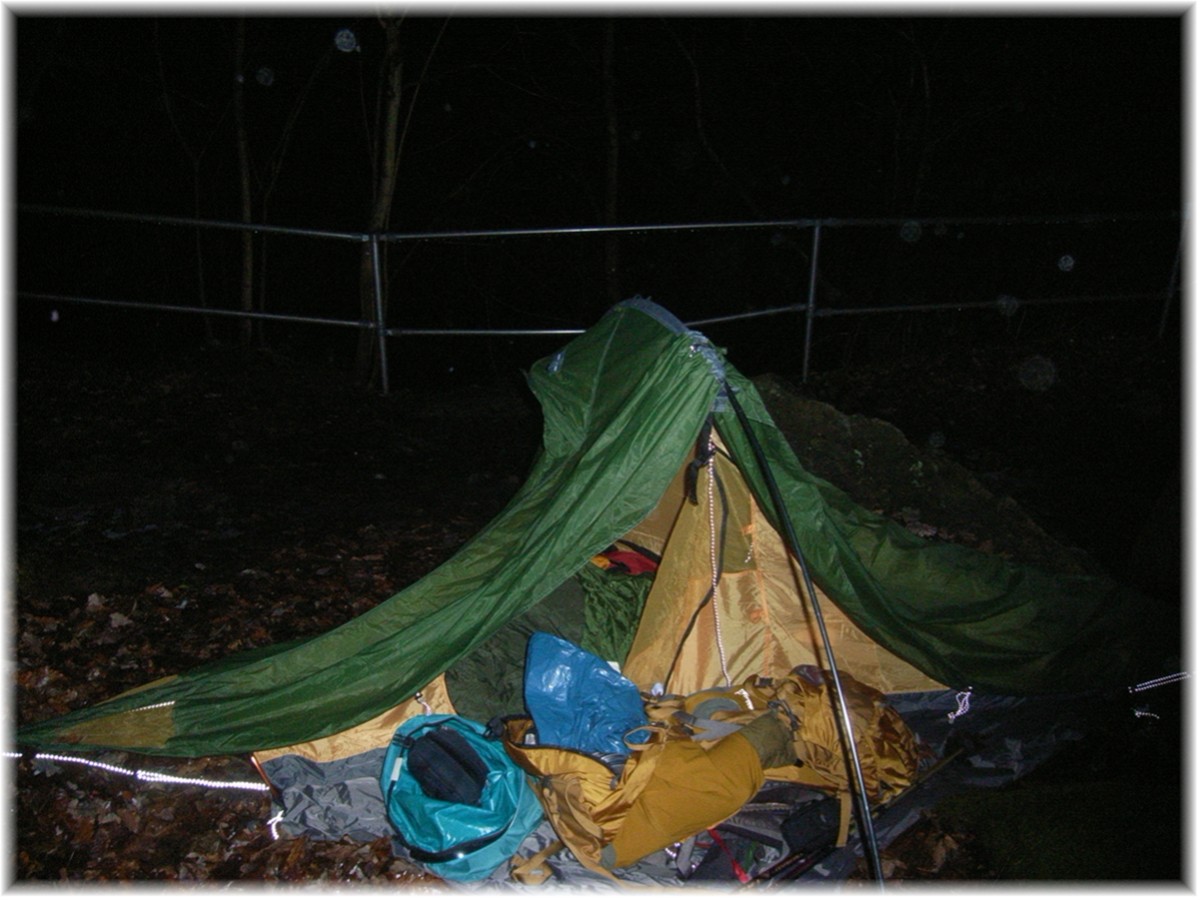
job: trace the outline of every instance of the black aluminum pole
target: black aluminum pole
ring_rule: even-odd
[[[737,400],[732,386],[726,381],[723,386],[728,400],[749,442],[769,492],[790,549],[800,567],[804,585],[810,599],[814,615],[822,640],[837,701],[843,747],[854,775],[854,793],[865,854],[874,878],[882,889],[884,881],[872,816],[848,705],[818,598],[790,516],[763,450],[741,405]]]

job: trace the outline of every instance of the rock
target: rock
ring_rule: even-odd
[[[1048,535],[1012,498],[994,495],[968,470],[954,461],[943,449],[917,448],[893,425],[877,418],[844,414],[832,406],[809,397],[779,376],[764,374],[753,380],[766,406],[806,469],[836,486],[866,509],[879,510],[924,537],[948,540],[1051,571],[1072,574],[1094,573],[1096,566],[1076,550],[1064,546]]]

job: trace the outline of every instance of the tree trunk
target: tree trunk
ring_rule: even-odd
[[[293,102],[284,125],[280,131],[276,146],[266,166],[259,190],[259,222],[265,225],[270,221],[269,210],[270,202],[279,179],[290,143],[295,133],[298,119],[316,83],[328,66],[335,49],[331,44],[314,67],[299,94]],[[261,235],[257,257],[257,299],[255,307],[260,314],[268,311],[268,261],[269,235],[265,233]],[[265,323],[263,319],[257,319],[254,329],[259,347],[266,347]]]
[[[402,93],[402,61],[399,43],[400,20],[390,19],[384,22],[386,45],[383,80],[385,110],[382,125],[377,135],[374,162],[372,203],[367,230],[373,234],[386,231],[389,224],[396,186],[400,140],[400,117]],[[376,317],[376,279],[371,244],[364,241],[360,259],[360,316],[365,321],[374,321]],[[363,382],[373,384],[380,378],[377,344],[379,337],[375,330],[363,329],[360,333],[355,371]],[[380,270],[378,282],[383,293],[382,305],[385,321],[387,308],[386,271],[386,243],[380,249]]]
[[[244,94],[245,43],[245,18],[238,20],[235,39],[234,112],[240,180],[241,206],[241,221],[249,226],[252,220],[252,197],[248,137],[246,129]],[[242,248],[242,268],[240,284],[240,309],[247,314],[254,311],[254,234],[248,229],[241,232]],[[244,318],[240,328],[240,343],[244,349],[250,346],[253,329],[253,319]]]
[[[197,291],[200,306],[207,310],[208,306],[203,255],[203,238],[201,226],[197,225],[194,229],[194,235],[196,252],[197,284]],[[199,162],[195,161],[193,165],[193,215],[197,220],[201,218],[201,189],[199,167]],[[214,340],[214,334],[210,315],[204,315],[203,320],[206,341],[211,344]]]
[[[184,134],[176,115],[161,51],[159,25],[156,18],[153,24],[153,44],[162,90],[162,101],[170,123],[190,164],[192,175],[193,198],[192,213],[196,220],[201,219],[202,207],[201,163],[207,146],[194,150]],[[203,308],[208,309],[203,252],[203,236],[201,227],[197,224],[194,229],[194,237],[196,260],[196,284],[198,304]],[[208,344],[214,340],[211,316],[205,315],[203,319],[205,337]]]

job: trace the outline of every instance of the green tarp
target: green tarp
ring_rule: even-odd
[[[857,506],[844,492],[804,471],[749,381],[731,369],[728,377],[753,425],[784,498],[815,582],[873,639],[930,676],[947,685],[989,693],[1018,695],[1081,691],[1131,684],[1144,673],[1159,674],[1180,628],[1160,603],[1108,578],[1055,575],[958,545],[925,541],[893,521]],[[774,519],[763,478],[745,434],[726,412],[716,416],[721,432],[767,514]]]
[[[19,729],[17,743],[42,747],[121,748],[181,757],[239,753],[298,743],[345,730],[405,700],[514,618],[542,600],[649,513],[691,452],[704,422],[713,409],[721,436],[770,516],[770,498],[744,432],[719,396],[728,381],[745,409],[767,454],[816,582],[874,639],[944,684],[1010,695],[1128,684],[1142,662],[1155,674],[1159,660],[1148,602],[1099,579],[1054,577],[961,547],[925,543],[893,523],[855,506],[842,492],[804,472],[751,385],[707,340],[652,303],[635,299],[614,307],[597,325],[533,367],[528,380],[545,413],[543,447],[526,482],[500,515],[444,565],[364,615],[311,640],[210,665],[63,717]]]

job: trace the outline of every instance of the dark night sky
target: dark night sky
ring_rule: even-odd
[[[867,216],[1035,215],[1178,211],[1182,186],[1183,19],[1178,15],[1107,17],[803,15],[799,6],[784,15],[623,16],[615,25],[615,101],[619,148],[618,223],[644,224]],[[605,21],[594,14],[487,15],[482,7],[448,17],[438,7],[422,7],[401,26],[406,134],[390,231],[412,231],[604,224],[607,123],[603,89]],[[181,17],[18,15],[14,20],[14,189],[20,203],[237,220],[241,214],[233,112],[235,18],[192,12]],[[384,42],[381,23],[362,7],[345,14],[248,19],[245,79],[256,222],[359,232],[369,227],[371,148]],[[400,244],[388,259],[408,326],[587,325],[611,303],[599,241]],[[26,215],[17,221],[19,289],[147,301],[235,306],[241,251],[232,232],[207,232],[200,253],[186,232]],[[619,296],[646,293],[691,318],[791,303],[806,289],[805,238],[800,232],[728,232],[622,239]],[[262,309],[359,318],[356,258],[352,244],[272,238]],[[993,256],[934,260],[943,292],[968,300],[1055,289],[1041,275],[1063,249],[1027,229],[1020,248],[977,230],[956,248]],[[895,273],[861,272],[864,258],[885,264],[914,255],[890,235],[844,232],[821,256],[823,274],[864,303],[897,301]],[[1177,241],[1168,226],[1145,259],[1152,290],[1166,282]],[[1071,290],[1146,290],[1114,284],[1107,272],[1085,286],[1082,262]],[[341,53],[334,36],[352,28],[360,49]],[[915,248],[923,254],[955,243],[944,236]],[[1003,256],[1020,261],[1016,280],[1001,268]],[[273,163],[279,163],[273,191],[265,191]],[[1093,244],[1093,261],[1109,253]]]
[[[1160,328],[1168,319],[1158,295],[1175,279],[1184,185],[1184,18],[1148,8],[1143,16],[979,16],[781,15],[626,16],[615,22],[615,102],[619,141],[619,223],[628,225],[868,216],[934,218],[1146,213],[1167,217],[1080,224],[935,223],[915,239],[893,223],[828,229],[819,247],[822,311],[846,312],[911,305],[971,308],[970,316],[844,316],[822,319],[814,347],[817,371],[920,340],[936,349],[1011,336],[1064,338],[1084,320],[1115,335]],[[445,14],[423,7],[401,26],[406,134],[390,231],[603,225],[606,213],[605,20],[594,16]],[[236,18],[20,15],[13,20],[12,181],[18,203],[233,220],[240,218],[233,98]],[[395,328],[587,327],[618,297],[647,294],[688,321],[797,306],[809,296],[811,230],[775,227],[627,234],[620,241],[619,284],[607,283],[604,238],[463,238],[386,244],[388,326]],[[249,18],[244,79],[255,191],[254,222],[360,232],[368,228],[374,112],[380,89],[384,29],[370,13],[355,7],[344,16]],[[234,310],[241,299],[241,235],[26,212],[15,218],[18,291]],[[255,246],[257,310],[362,321],[361,243],[261,234]],[[23,298],[16,317],[23,347],[119,346],[136,355],[198,340],[201,317],[65,306],[61,316]],[[552,338],[400,338],[389,353],[393,381],[498,377],[560,347]],[[703,326],[742,371],[796,374],[804,324],[796,315]],[[263,325],[271,345],[335,361],[355,358],[360,330]],[[1029,316],[1010,302],[1069,297],[1152,296],[1150,304],[1107,305],[1111,315]],[[361,49],[341,53],[334,36],[349,27]],[[274,191],[263,190],[278,162]]]
[[[621,147],[621,219],[628,222],[821,215],[1159,210],[1176,207],[1180,190],[1182,33],[1180,18],[806,17],[795,11],[785,17],[625,18],[617,27],[617,94]],[[206,150],[201,165],[205,215],[232,217],[237,200],[231,111],[233,20],[21,16],[15,21],[17,200],[154,212],[190,212],[192,171],[166,112],[165,89],[186,140]],[[596,223],[601,221],[605,123],[601,87],[601,25],[597,19],[548,17],[453,18],[437,47],[413,113],[394,224],[403,228]],[[248,110],[260,178],[293,102],[324,54],[327,58],[295,125],[268,216],[281,223],[362,228],[367,202],[368,143],[364,117],[373,102],[382,35],[370,18],[276,18],[251,21],[248,38]],[[413,85],[443,20],[432,12],[405,24],[406,79]],[[331,50],[335,32],[353,26],[363,49],[351,54]],[[263,66],[274,74],[269,87],[254,78]]]

